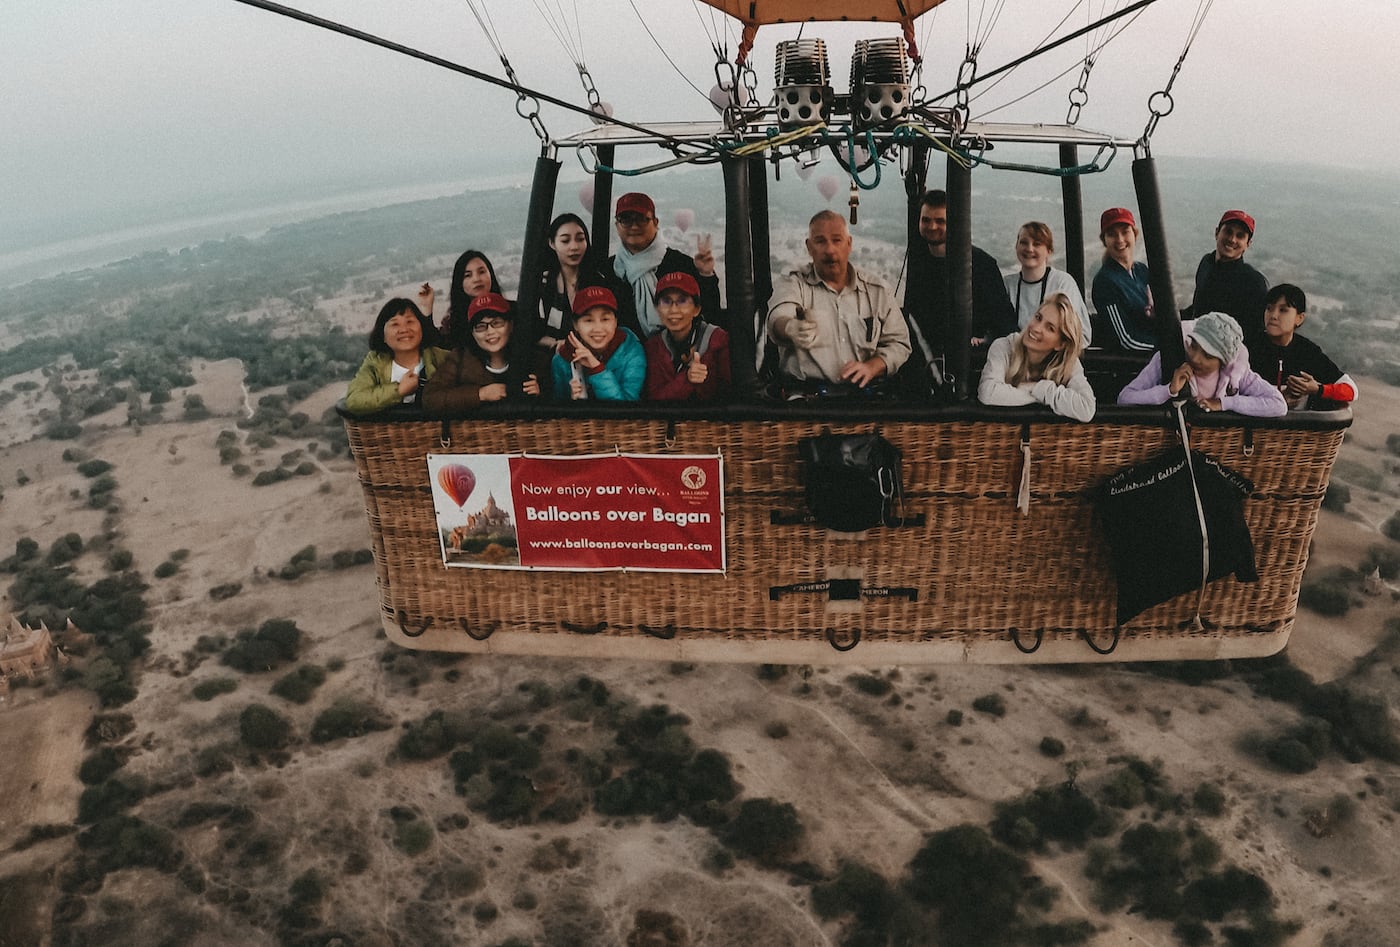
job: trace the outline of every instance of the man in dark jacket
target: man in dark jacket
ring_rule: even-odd
[[[947,196],[944,190],[929,190],[923,197],[920,211],[919,232],[927,247],[927,253],[912,251],[908,261],[908,273],[903,309],[915,332],[933,357],[943,356],[952,343],[952,297],[947,256]],[[1006,291],[999,265],[991,255],[974,246],[972,250],[973,325],[971,339],[974,345],[984,345],[1017,330],[1017,317]],[[923,348],[916,343],[916,352]]]
[[[705,320],[727,330],[728,326],[721,308],[718,277],[707,237],[697,237],[697,252],[694,258],[668,245],[660,233],[654,202],[647,194],[632,192],[621,196],[616,203],[615,222],[620,245],[618,252],[609,261],[612,271],[627,283],[632,293],[638,322],[647,337],[661,329],[661,322],[655,308],[654,299],[658,278],[671,272],[685,272],[695,277],[699,286],[702,311]]]
[[[1268,285],[1266,278],[1243,259],[1255,232],[1255,220],[1242,210],[1228,210],[1223,214],[1215,231],[1216,249],[1202,258],[1196,272],[1194,297],[1191,306],[1182,316],[1194,319],[1211,311],[1231,314],[1249,336],[1262,331],[1262,317]]]

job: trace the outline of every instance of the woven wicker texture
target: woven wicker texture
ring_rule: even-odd
[[[1086,647],[1023,655],[1010,644],[1010,628],[1026,642],[1078,639],[1081,631],[1107,644],[1114,636],[1115,584],[1093,515],[1090,493],[1108,476],[1176,444],[1175,432],[1161,424],[1008,423],[960,420],[855,424],[798,420],[724,422],[570,418],[551,420],[454,420],[446,447],[440,422],[347,420],[347,431],[366,501],[385,625],[412,646],[444,650],[506,650],[542,654],[576,654],[587,640],[631,639],[638,643],[702,641],[714,656],[713,644],[823,642],[831,635],[842,641],[959,644],[966,660],[985,660],[968,650],[995,641],[1007,651],[994,660],[1084,660],[1098,657]],[[639,453],[723,453],[728,574],[530,572],[447,568],[442,564],[425,459],[428,453],[596,453],[614,450]],[[1205,630],[1190,625],[1198,596],[1189,593],[1151,609],[1123,628],[1115,660],[1209,657],[1269,653],[1286,644],[1318,511],[1344,431],[1238,427],[1197,428],[1192,444],[1253,480],[1256,489],[1244,503],[1262,581],[1254,585],[1224,579],[1208,585],[1201,612]],[[923,525],[838,535],[812,524],[772,525],[772,513],[800,513],[805,507],[795,443],[825,430],[853,433],[877,429],[904,454],[905,513],[925,515]],[[772,587],[821,582],[834,573],[859,577],[862,587],[914,588],[918,597],[866,595],[857,603],[831,601],[823,591],[769,595]],[[1023,437],[1031,447],[1030,514],[1014,509]],[[475,639],[499,632],[516,644],[504,649]],[[630,654],[628,644],[610,640],[608,654]]]

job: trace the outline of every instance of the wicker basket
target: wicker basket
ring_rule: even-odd
[[[431,650],[741,662],[885,664],[1186,660],[1269,655],[1286,645],[1321,501],[1350,415],[1348,410],[1268,420],[1206,415],[1193,427],[1191,443],[1255,482],[1245,507],[1262,579],[1255,585],[1222,579],[1208,585],[1201,613],[1205,628],[1192,624],[1197,595],[1181,595],[1115,628],[1115,584],[1089,498],[1104,479],[1177,443],[1166,410],[1103,408],[1094,424],[1069,424],[1040,411],[1010,412],[973,406],[918,412],[871,409],[742,408],[664,411],[651,404],[577,409],[485,411],[469,419],[345,418],[366,502],[386,633],[400,645]],[[725,456],[727,574],[501,571],[446,568],[442,562],[425,457],[429,452],[579,454],[615,449],[638,453],[715,453]],[[923,525],[840,535],[810,524],[773,525],[773,513],[798,512],[805,506],[795,442],[827,430],[850,434],[877,429],[904,453],[905,507],[924,516]],[[857,580],[868,591],[855,600],[781,588],[834,579]],[[1016,509],[1013,487],[1024,437],[1031,447],[1031,504],[1025,515]]]

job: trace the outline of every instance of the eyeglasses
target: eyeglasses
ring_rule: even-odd
[[[641,227],[655,219],[651,216],[635,213],[626,213],[615,216],[615,221],[618,225],[627,228]]]
[[[482,334],[494,330],[501,330],[510,325],[508,320],[496,318],[481,319],[472,325],[472,332],[475,334]]]
[[[692,298],[688,295],[674,294],[668,294],[657,299],[654,303],[658,309],[665,308],[680,308],[688,305],[692,302]]]

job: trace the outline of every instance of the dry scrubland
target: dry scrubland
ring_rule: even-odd
[[[372,566],[329,567],[332,553],[369,545],[359,489],[347,457],[320,457],[300,437],[242,454],[253,475],[300,447],[311,472],[259,488],[220,461],[216,439],[250,408],[236,361],[193,365],[197,392],[214,416],[128,427],[121,408],[89,421],[79,443],[40,439],[46,390],[25,391],[0,412],[0,537],[33,537],[43,550],[68,531],[90,540],[74,564],[82,582],[100,579],[107,549],[127,549],[145,580],[151,648],[141,660],[135,700],[104,711],[88,689],[17,688],[0,711],[0,944],[581,944],[783,945],[994,942],[932,926],[937,913],[899,888],[909,878],[1042,924],[1042,943],[1176,945],[1239,927],[1236,943],[1393,944],[1400,914],[1390,890],[1400,870],[1400,769],[1370,753],[1323,752],[1314,769],[1294,775],[1265,760],[1264,743],[1301,720],[1297,707],[1258,695],[1245,677],[1210,666],[1193,682],[1122,667],[786,669],[437,656],[397,650],[380,634]],[[1099,844],[1117,850],[1125,829],[1187,845],[1195,864],[1242,868],[1267,882],[1277,918],[1300,925],[1292,939],[1237,912],[1193,935],[1126,903],[1103,909],[1104,852],[1076,842],[1035,843],[1036,819],[1001,830],[1023,847],[939,858],[910,869],[936,833],[966,824],[987,827],[1002,804],[1040,788],[1044,799],[1084,799],[1118,824]],[[1393,599],[1381,595],[1334,620],[1301,613],[1290,655],[1305,671],[1381,697],[1384,719],[1400,690]],[[1347,513],[1324,513],[1314,562],[1353,567],[1381,537],[1376,526],[1398,506],[1393,471],[1376,491],[1355,489]],[[224,663],[238,633],[277,618],[296,623],[299,654],[270,672],[244,673]],[[1379,472],[1400,393],[1363,380],[1365,400],[1344,455]],[[608,783],[645,759],[691,779],[690,801],[645,803],[647,777]],[[113,464],[115,511],[90,508],[85,477],[60,455],[72,446]],[[316,566],[295,580],[275,577],[307,545],[317,548]],[[328,736],[326,710],[345,709],[354,736]],[[340,391],[327,387],[297,407],[316,418]],[[1036,890],[1031,874],[1055,892],[1034,909],[1014,896]],[[101,734],[84,736],[97,712],[109,722]],[[277,682],[302,667],[301,690]],[[63,829],[89,806],[80,835]],[[116,853],[138,865],[98,867]],[[348,324],[356,299],[337,302]],[[249,721],[252,704],[275,712]]]

